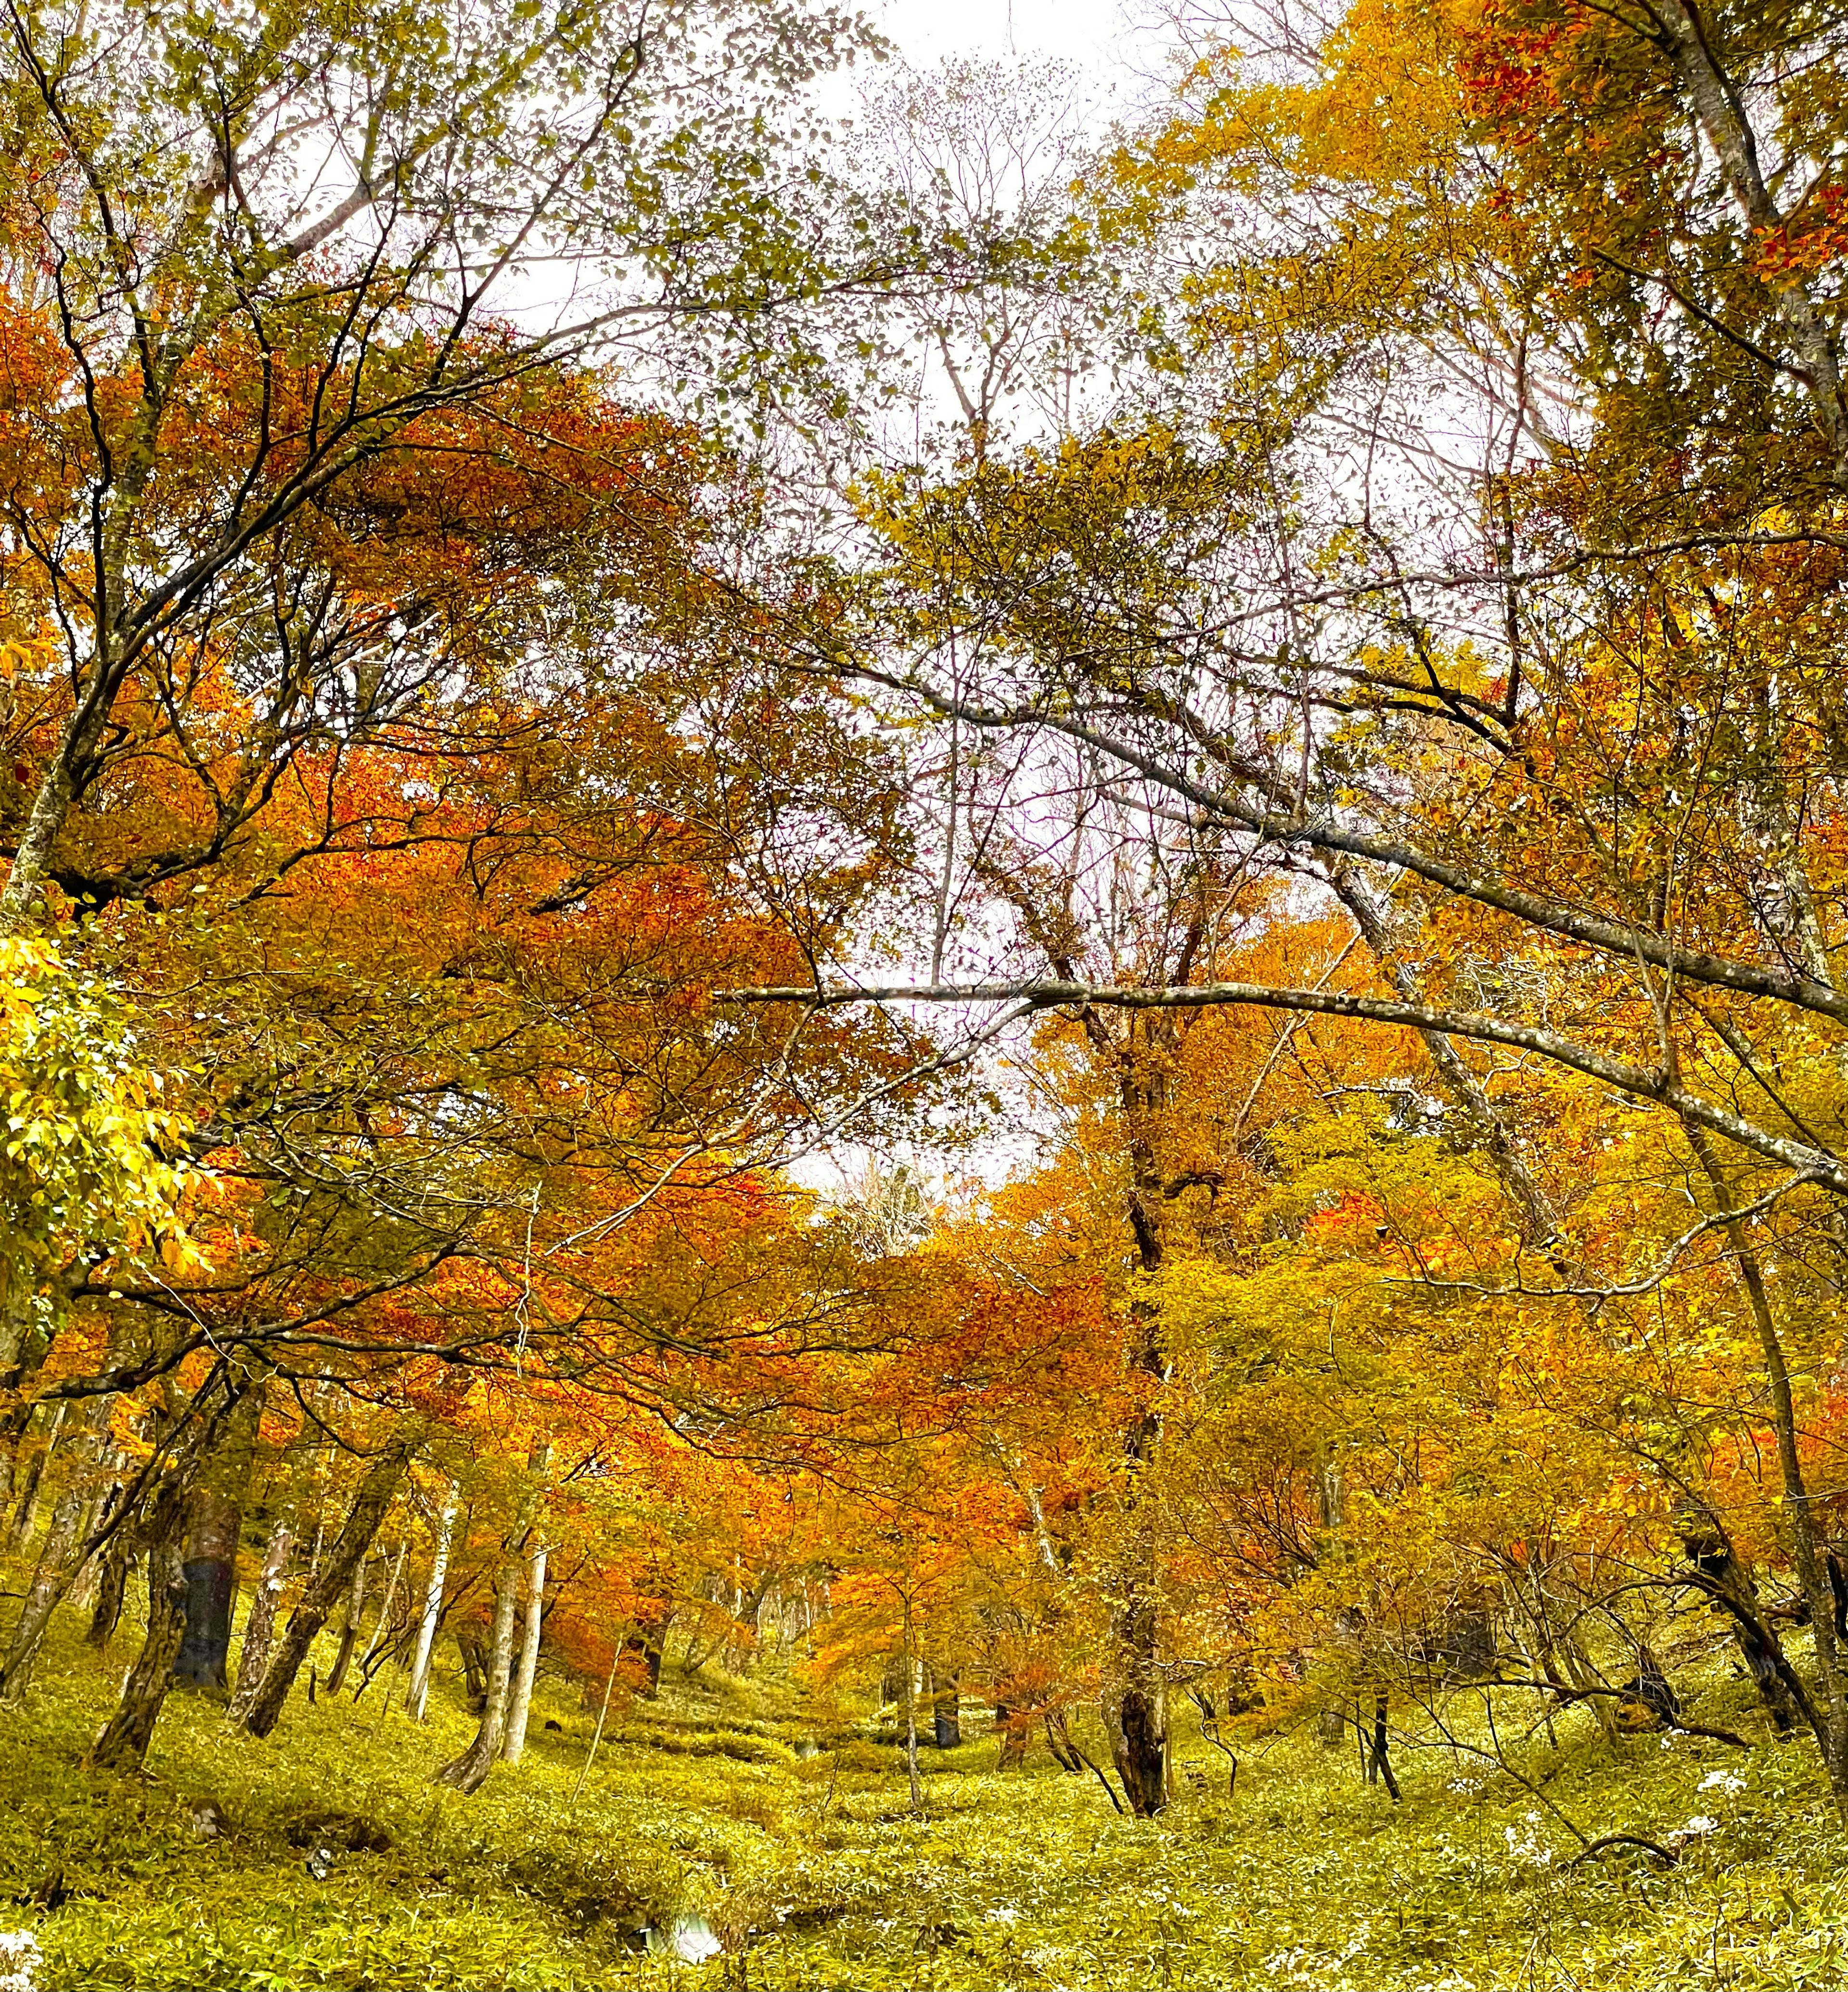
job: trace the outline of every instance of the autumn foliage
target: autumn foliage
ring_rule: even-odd
[[[822,309],[854,288],[704,127],[642,162],[612,148],[643,56],[577,16],[493,99],[531,143],[477,157],[443,105],[385,91],[402,195],[364,175],[308,227],[292,94],[334,57],[305,27],[221,131],[186,94],[244,59],[199,29],[166,95],[136,94],[124,11],[114,68],[80,67],[20,14],[19,158],[0,209],[0,1420],[17,1528],[32,1550],[0,1691],[17,1702],[55,1615],[82,1601],[95,1646],[116,1638],[131,1571],[148,1588],[142,1639],[94,1763],[132,1768],[176,1681],[271,1734],[305,1666],[421,1714],[438,1634],[452,1642],[480,1728],[444,1784],[517,1760],[541,1662],[580,1683],[587,1707],[649,1697],[666,1666],[776,1665],[902,1737],[919,1803],[918,1750],[992,1716],[998,1764],[1031,1743],[1130,1816],[1171,1801],[1178,1711],[1235,1759],[1246,1738],[1319,1723],[1397,1797],[1395,1738],[1448,1736],[1455,1697],[1747,1746],[1735,1723],[1808,1739],[1848,1808],[1848,725],[1838,660],[1848,490],[1843,50],[1833,17],[1799,6],[1359,1],[1254,10],[1250,46],[1209,36],[1178,95],[1058,192],[1057,227],[952,281],[973,252],[908,220],[853,285],[940,314],[960,418],[901,461],[872,405],[789,413],[819,353],[885,350],[857,322],[797,353],[785,305]],[[971,296],[1132,325],[1060,423],[1009,429],[1005,387],[1032,366]],[[537,334],[482,270],[578,258],[618,300],[593,329]],[[615,344],[632,321],[733,328],[702,401],[667,330],[639,364]],[[1676,1700],[1666,1667],[1724,1653],[1747,1700],[1713,1721]],[[187,164],[107,148],[101,130],[163,133]]]

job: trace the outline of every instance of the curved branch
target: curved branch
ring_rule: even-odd
[[[992,731],[1042,725],[1103,755],[1195,807],[1204,817],[1285,847],[1296,845],[1367,860],[1410,873],[1448,892],[1604,953],[1647,963],[1682,980],[1785,1002],[1848,1023],[1848,997],[1809,976],[1681,947],[1665,935],[1567,906],[1536,893],[1482,878],[1401,841],[1260,805],[1195,779],[1163,759],[1090,724],[1028,706],[991,708],[942,694],[909,677],[836,658],[831,669],[917,698],[942,716]]]
[[[1841,1195],[1848,1196],[1848,1169],[1834,1154],[1764,1128],[1686,1090],[1672,1074],[1608,1056],[1548,1029],[1487,1016],[1343,991],[1223,981],[1180,987],[1106,986],[1052,979],[1004,983],[824,987],[746,987],[714,991],[714,999],[748,1005],[794,1003],[823,1008],[862,1003],[1013,1004],[1016,1016],[1042,1010],[1086,1007],[1147,1010],[1247,1006],[1372,1021],[1523,1050],[1597,1080],[1628,1097],[1666,1107],[1682,1119],[1764,1158],[1799,1171]]]

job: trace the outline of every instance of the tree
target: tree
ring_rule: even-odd
[[[127,1277],[131,1267],[183,1265],[187,1251],[182,1211],[193,1175],[184,1159],[189,1128],[182,1117],[162,1101],[162,1075],[149,1066],[119,1005],[100,978],[68,962],[56,943],[15,936],[0,941],[0,1084],[7,1101],[6,1131],[0,1151],[0,1390],[15,1393],[36,1367],[60,1325],[72,1293],[97,1274]],[[11,1488],[14,1447],[23,1427],[16,1397],[5,1413],[6,1485]]]
[[[450,702],[426,647],[446,634],[433,602],[403,619],[357,618],[290,572],[318,517],[440,462],[473,420],[517,423],[526,384],[578,363],[626,326],[766,311],[839,277],[807,256],[783,198],[807,183],[764,112],[858,44],[845,19],[762,5],[691,6],[660,16],[578,0],[541,11],[487,3],[438,26],[414,8],[259,9],[238,22],[13,5],[6,21],[23,87],[12,99],[10,148],[22,167],[3,218],[14,380],[5,445],[12,582],[34,597],[29,695],[14,707],[30,748],[22,814],[0,916],[17,927],[55,876],[73,805],[160,740],[181,759],[203,730],[201,666],[214,650],[255,688],[259,726],[234,782],[208,790],[213,820],[176,850],[148,851],[101,889],[114,896],[210,862],[302,747],[334,732],[356,741]],[[633,284],[585,315],[521,333],[496,308],[560,255]],[[718,81],[698,52],[717,33],[738,58]]]
[[[1192,254],[1201,227],[1226,230],[1226,254],[1178,294],[1187,364],[1170,409],[942,476],[925,469],[884,481],[870,516],[890,550],[872,582],[843,582],[869,609],[861,630],[803,629],[810,668],[987,742],[1023,773],[1014,807],[1062,810],[1068,753],[1144,823],[1120,834],[1126,868],[1185,824],[1205,863],[1254,891],[1273,880],[1345,910],[1376,967],[1368,987],[1141,974],[1110,980],[979,960],[967,975],[749,991],[749,1001],[975,1004],[1036,1012],[1168,1014],[1217,1004],[1371,1022],[1420,1033],[1458,1122],[1493,1158],[1527,1250],[1570,1281],[1598,1243],[1544,1192],[1534,1150],[1543,1093],[1498,1079],[1497,1056],[1527,1056],[1666,1117],[1704,1190],[1693,1215],[1730,1236],[1782,1477],[1787,1550],[1819,1637],[1816,1735],[1838,1793],[1848,1796],[1848,1731],[1842,1729],[1826,1532],[1809,1479],[1788,1333],[1746,1227],[1787,1199],[1801,1228],[1848,1190],[1826,1062],[1846,1017],[1831,965],[1838,734],[1812,660],[1835,579],[1834,306],[1802,259],[1831,254],[1819,225],[1786,217],[1749,155],[1740,90],[1762,78],[1766,119],[1788,125],[1791,179],[1826,214],[1834,93],[1805,94],[1779,66],[1797,19],[1681,8],[1631,22],[1570,5],[1492,11],[1478,22],[1368,7],[1277,37],[1282,83],[1221,64],[1202,109],[1126,157],[1100,209]],[[1439,408],[1459,443],[1430,446]]]

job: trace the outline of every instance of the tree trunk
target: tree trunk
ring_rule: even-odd
[[[370,1680],[369,1669],[373,1657],[390,1634],[390,1620],[408,1554],[409,1531],[401,1538],[399,1550],[393,1563],[380,1605],[373,1632],[361,1659],[362,1673]]]
[[[336,1656],[326,1684],[329,1694],[336,1694],[343,1686],[358,1636],[370,1580],[370,1562],[363,1557],[353,1573]]]
[[[368,1467],[346,1522],[290,1619],[288,1628],[239,1722],[251,1734],[264,1738],[273,1731],[300,1668],[342,1592],[349,1587],[354,1571],[368,1551],[417,1448],[415,1441],[401,1444],[377,1455]]]
[[[0,1393],[12,1400],[0,1417],[0,1503],[12,1501],[16,1484],[19,1451],[36,1407],[26,1400],[23,1393],[26,1368],[25,1353],[34,1327],[33,1315],[26,1293],[18,1288],[0,1298]]]
[[[1369,1784],[1383,1780],[1393,1803],[1399,1803],[1401,1794],[1389,1758],[1389,1704],[1385,1693],[1378,1693],[1376,1698],[1375,1720],[1370,1741],[1362,1731],[1363,1748],[1366,1755],[1366,1780]]]
[[[86,1761],[90,1768],[120,1770],[137,1769],[144,1762],[159,1717],[175,1677],[175,1666],[186,1632],[191,1590],[182,1561],[190,1503],[177,1475],[157,1498],[147,1530],[148,1616],[145,1643],[124,1682],[118,1708],[93,1745]]]
[[[644,1671],[644,1682],[637,1691],[643,1699],[653,1699],[658,1692],[666,1640],[671,1617],[657,1622],[646,1622],[627,1637],[626,1650],[636,1655],[642,1661]]]
[[[1141,1818],[1156,1816],[1167,1804],[1167,1735],[1164,1686],[1158,1667],[1158,1614],[1154,1596],[1154,1561],[1151,1543],[1147,1554],[1134,1558],[1128,1571],[1137,1581],[1113,1610],[1110,1629],[1113,1678],[1103,1706],[1116,1766],[1132,1813]]]
[[[90,710],[80,710],[42,777],[18,839],[6,882],[0,890],[0,933],[15,933],[36,913],[51,864],[55,843],[71,808],[74,790],[72,763],[91,746],[101,721]],[[92,667],[101,675],[106,667],[99,663]]]
[[[324,1461],[316,1457],[317,1406],[329,1387],[312,1383],[298,1394],[303,1417],[279,1461],[263,1561],[241,1641],[237,1679],[230,1714],[234,1722],[241,1721],[257,1692],[272,1652],[282,1594],[308,1514],[315,1516],[314,1548],[317,1561],[322,1531]],[[312,1563],[304,1581],[312,1584],[315,1571]]]
[[[480,1636],[472,1628],[459,1628],[455,1636],[463,1670],[465,1703],[468,1713],[479,1717],[486,1709],[487,1697],[487,1666]]]
[[[960,1731],[959,1683],[955,1673],[939,1674],[933,1668],[930,1678],[934,1746],[942,1751],[959,1747],[962,1740]]]
[[[1043,1711],[1042,1723],[1048,1749],[1059,1768],[1069,1775],[1083,1775],[1086,1762],[1072,1743],[1064,1710]]]
[[[411,1721],[421,1724],[424,1721],[435,1642],[440,1618],[457,1506],[455,1491],[452,1483],[446,1491],[439,1517],[431,1571],[426,1588],[406,1706]]]
[[[534,1537],[529,1554],[524,1606],[523,1633],[511,1693],[502,1753],[507,1762],[516,1764],[523,1755],[542,1633],[547,1550],[542,1538]],[[534,1447],[528,1462],[532,1485],[530,1499],[535,1519],[544,1500],[544,1479],[549,1459],[549,1446],[543,1441]]]
[[[523,1752],[542,1631],[544,1593],[547,1550],[541,1545],[533,1549],[529,1560],[523,1638],[512,1688],[503,1754],[508,1762],[519,1762]]]
[[[59,1403],[43,1445],[34,1452],[26,1468],[19,1503],[12,1523],[11,1540],[15,1550],[22,1550],[28,1545],[36,1525],[45,1470],[55,1454],[68,1413],[68,1404]]]
[[[268,1382],[267,1374],[245,1375],[226,1418],[222,1441],[206,1458],[189,1499],[182,1567],[187,1591],[186,1634],[175,1664],[175,1683],[221,1696],[228,1693],[227,1671],[236,1581],[236,1558]]]
[[[97,1485],[86,1503],[78,1526],[78,1542],[87,1543],[101,1526],[111,1521],[124,1495],[127,1456],[105,1441],[100,1450],[96,1475]],[[81,1612],[93,1608],[101,1576],[101,1558],[93,1554],[84,1557],[66,1593],[67,1601]],[[110,1539],[112,1542],[124,1533],[127,1524],[113,1531]]]
[[[434,1779],[471,1794],[485,1781],[504,1743],[513,1688],[515,1616],[525,1574],[523,1555],[538,1509],[541,1490],[537,1472],[530,1472],[496,1577],[495,1610],[485,1701],[476,1736],[467,1749],[438,1769]],[[542,1470],[546,1453],[543,1445],[535,1448],[529,1465]]]
[[[912,1639],[910,1598],[908,1593],[904,1599],[902,1691],[905,1742],[905,1759],[912,1813],[922,1813],[922,1796],[919,1765],[915,1702],[915,1665]]]
[[[1114,1571],[1114,1600],[1110,1617],[1103,1712],[1124,1797],[1134,1816],[1154,1817],[1168,1803],[1168,1737],[1164,1682],[1160,1670],[1160,1585],[1155,1522],[1143,1492],[1142,1479],[1155,1460],[1163,1434],[1161,1414],[1152,1402],[1147,1402],[1123,1435],[1123,1502],[1128,1531]],[[1120,1056],[1120,1096],[1132,1167],[1127,1215],[1142,1271],[1153,1275],[1163,1263],[1162,1212],[1164,1202],[1149,1117],[1166,1101],[1161,1059],[1138,1057],[1126,1045]],[[1151,1394],[1167,1380],[1159,1312],[1146,1296],[1131,1303],[1136,1339],[1129,1352],[1130,1368]],[[1101,1032],[1095,1042],[1109,1043],[1108,1032]]]
[[[1160,1435],[1159,1421],[1147,1414],[1132,1427],[1126,1448],[1129,1468],[1125,1497],[1130,1530],[1114,1571],[1117,1591],[1110,1621],[1106,1684],[1102,1710],[1115,1764],[1129,1809],[1136,1817],[1155,1817],[1168,1803],[1168,1738],[1165,1685],[1159,1666],[1159,1585],[1154,1522],[1137,1482],[1152,1459]]]
[[[0,1665],[0,1699],[15,1703],[24,1693],[35,1659],[56,1609],[81,1567],[82,1520],[92,1495],[91,1471],[110,1417],[111,1397],[100,1395],[90,1400],[84,1414],[79,1437],[72,1448],[71,1474],[57,1499],[4,1663]]]
[[[106,1651],[112,1639],[123,1608],[128,1583],[137,1559],[135,1548],[126,1530],[122,1530],[111,1541],[103,1556],[91,1622],[85,1636],[86,1645],[99,1651]]]
[[[268,1663],[274,1639],[278,1611],[294,1543],[294,1516],[286,1512],[276,1522],[266,1546],[264,1559],[244,1629],[237,1681],[230,1712],[234,1721],[241,1721],[254,1698]]]
[[[997,1702],[995,1707],[995,1724],[999,1738],[998,1771],[1008,1771],[1019,1768],[1025,1764],[1028,1735],[1024,1723],[1015,1717],[1014,1712],[1006,1704]]]
[[[432,1779],[470,1795],[481,1787],[499,1754],[503,1740],[513,1670],[516,1608],[523,1577],[521,1561],[517,1553],[503,1559],[496,1578],[495,1609],[484,1704],[476,1736],[465,1750],[438,1768]]]
[[[1738,1649],[1780,1738],[1793,1734],[1797,1726],[1799,1711],[1786,1679],[1790,1666],[1775,1632],[1764,1618],[1755,1584],[1717,1516],[1705,1513],[1684,1516],[1679,1530],[1683,1547],[1717,1609],[1728,1617]]]
[[[1821,1706],[1805,1693],[1792,1695],[1815,1736],[1839,1813],[1848,1818],[1848,1691],[1835,1629],[1835,1592],[1813,1503],[1802,1467],[1794,1394],[1787,1362],[1761,1267],[1742,1223],[1731,1218],[1723,1226],[1758,1341],[1771,1393],[1772,1429],[1775,1437],[1784,1499],[1781,1507],[1790,1555],[1809,1609]],[[1735,1192],[1704,1129],[1685,1123],[1689,1143],[1707,1175],[1720,1211],[1731,1209]]]
[[[186,1588],[186,1632],[175,1663],[176,1683],[221,1695],[228,1692],[227,1666],[235,1590],[235,1558],[241,1513],[239,1504],[208,1491],[198,1496],[184,1549],[183,1574]]]

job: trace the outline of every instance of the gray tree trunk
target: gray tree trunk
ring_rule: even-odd
[[[230,1711],[233,1721],[240,1721],[249,1708],[267,1666],[274,1639],[278,1607],[295,1541],[293,1515],[285,1513],[277,1522],[268,1541],[264,1562],[247,1617],[240,1651],[237,1678]]]
[[[542,1632],[547,1550],[542,1538],[534,1536],[527,1561],[523,1636],[513,1683],[502,1753],[507,1762],[517,1763],[523,1752]],[[530,1497],[536,1519],[544,1499],[544,1478],[549,1458],[549,1445],[541,1441],[533,1450],[528,1465],[533,1483]]]
[[[446,1492],[439,1517],[431,1571],[426,1588],[407,1701],[407,1711],[412,1721],[421,1724],[424,1720],[435,1636],[439,1622],[457,1506],[455,1490],[452,1483]]]
[[[12,1703],[22,1697],[53,1614],[81,1570],[81,1523],[91,1496],[91,1472],[109,1417],[111,1398],[101,1395],[90,1400],[84,1413],[79,1437],[72,1447],[71,1474],[54,1506],[51,1521],[4,1662],[0,1663],[0,1698]]]
[[[471,1794],[481,1786],[498,1757],[505,1732],[506,1717],[513,1670],[516,1608],[522,1580],[521,1560],[517,1553],[504,1559],[496,1578],[496,1598],[485,1704],[476,1736],[464,1752],[442,1765],[434,1775],[434,1780]]]

